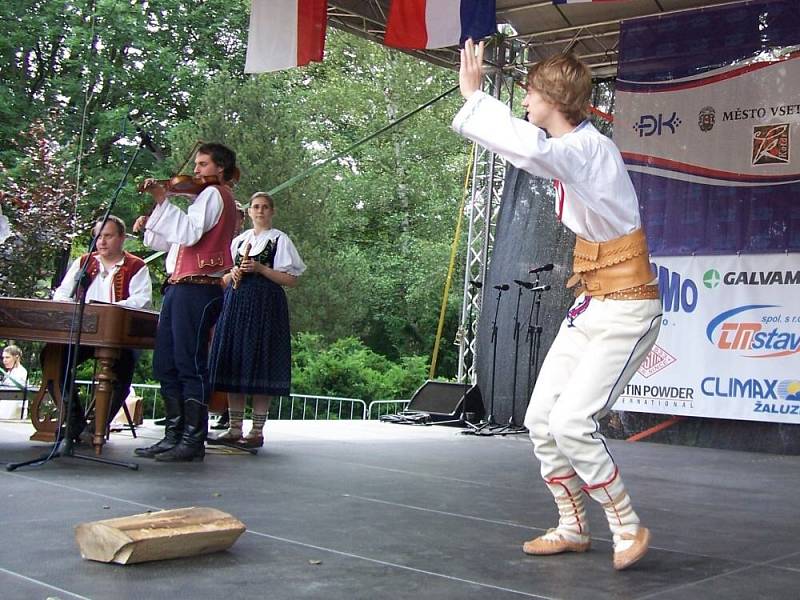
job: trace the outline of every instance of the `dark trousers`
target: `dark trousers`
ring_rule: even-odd
[[[137,350],[121,349],[119,357],[114,366],[115,379],[112,390],[108,415],[106,423],[110,423],[116,415],[129,393],[136,364],[141,353]],[[83,407],[76,400],[73,407],[73,427],[80,428],[73,433],[77,434],[84,429],[86,419]],[[75,362],[77,366],[89,359],[94,357],[94,347],[80,346]],[[69,348],[64,346],[62,352],[62,363],[60,373],[60,378],[57,384],[62,391],[66,377],[67,361]],[[73,397],[77,399],[77,393]]]
[[[183,403],[188,399],[198,400],[207,406],[210,395],[208,364],[208,351],[211,331],[219,316],[222,304],[223,291],[220,286],[196,284],[173,284],[166,287],[158,324],[153,362],[154,375],[160,381],[162,396],[178,400]]]

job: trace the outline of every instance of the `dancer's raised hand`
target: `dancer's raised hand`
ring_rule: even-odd
[[[481,86],[483,55],[484,51],[484,43],[482,40],[476,47],[472,39],[469,37],[460,53],[459,87],[462,95],[466,100],[476,91],[480,90]]]

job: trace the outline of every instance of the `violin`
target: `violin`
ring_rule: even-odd
[[[185,175],[184,174],[174,176],[169,179],[160,180],[148,179],[138,185],[138,190],[141,194],[157,187],[163,188],[168,196],[173,195],[187,196],[193,198],[200,194],[205,188],[211,185],[223,185],[229,183],[216,176],[201,176]],[[235,177],[232,184],[239,178]]]
[[[201,176],[182,174],[178,174],[170,178],[161,180],[147,179],[138,185],[137,189],[141,193],[163,187],[167,196],[185,196],[193,199],[207,187],[211,185],[235,185],[240,180],[240,172],[237,166],[231,179],[227,181],[216,175],[208,176]],[[184,161],[178,169],[178,173],[184,168],[202,142],[197,141]]]

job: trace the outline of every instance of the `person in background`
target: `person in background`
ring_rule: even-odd
[[[272,226],[275,209],[274,200],[267,193],[259,192],[251,196],[249,212],[254,227],[236,237],[230,246],[236,266],[225,277],[226,287],[222,314],[215,331],[210,358],[211,381],[215,390],[228,393],[229,428],[208,443],[223,441],[251,448],[263,446],[263,430],[272,396],[289,395],[291,380],[291,347],[288,305],[283,287],[294,287],[306,267],[288,235]],[[252,396],[253,425],[246,437],[241,435],[247,395]]]
[[[28,375],[26,368],[21,364],[22,358],[22,351],[17,345],[8,345],[3,349],[2,356],[4,374],[0,383],[0,387],[7,389],[25,389]]]

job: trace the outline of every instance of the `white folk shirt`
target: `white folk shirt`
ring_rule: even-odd
[[[253,229],[249,229],[232,240],[231,251],[235,263],[236,253],[243,254],[245,246],[248,242],[252,245],[248,256],[255,256],[261,253],[268,242],[280,238],[274,259],[272,268],[277,271],[287,273],[294,276],[299,276],[305,271],[306,266],[288,235],[277,229],[272,228],[256,235]]]
[[[191,246],[195,244],[218,223],[223,211],[223,201],[221,195],[215,186],[207,186],[188,207],[186,212],[171,203],[169,198],[155,208],[148,219],[144,235],[144,243],[155,250],[168,251],[166,259],[166,272],[171,275],[175,268],[180,245]]]
[[[482,92],[474,92],[454,118],[452,126],[455,131],[505,158],[515,166],[537,176],[558,180],[563,188],[563,208],[561,216],[562,223],[577,235],[589,241],[603,242],[628,234],[641,227],[641,222],[637,196],[619,151],[613,142],[601,133],[587,120],[570,132],[558,138],[548,138],[544,130],[524,120],[515,118],[505,104]],[[560,201],[557,183],[556,210],[558,214]]]
[[[87,302],[95,301],[96,302],[113,303],[134,308],[149,308],[152,302],[152,284],[148,268],[144,266],[132,277],[129,286],[129,295],[128,299],[118,300],[114,295],[113,277],[124,262],[122,258],[108,270],[98,256],[94,256],[94,260],[98,261],[99,271],[87,290],[85,298]],[[58,288],[54,291],[53,300],[62,301],[73,301],[72,293],[75,287],[75,278],[81,267],[79,257],[71,265]]]

